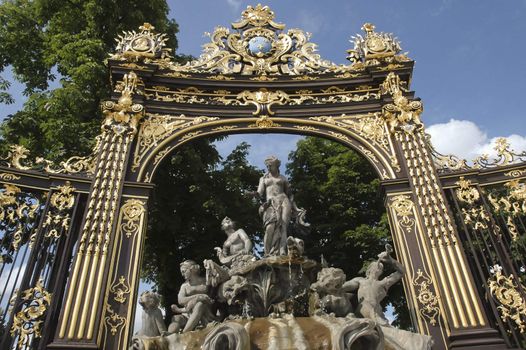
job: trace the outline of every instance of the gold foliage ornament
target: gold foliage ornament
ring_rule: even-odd
[[[39,280],[34,288],[31,288],[23,291],[21,296],[22,306],[20,311],[16,313],[10,333],[13,337],[18,336],[17,345],[15,349],[26,349],[34,338],[39,338],[43,335],[41,333],[44,316],[51,302],[52,294],[46,291],[44,288],[42,280]]]
[[[424,126],[420,119],[420,115],[423,111],[423,107],[421,101],[410,101],[403,95],[403,91],[407,91],[400,79],[400,77],[391,71],[388,75],[383,83],[382,83],[380,92],[384,95],[391,95],[393,102],[383,106],[383,114],[386,121],[388,123],[390,132],[395,133],[398,131],[403,131],[407,133],[412,133],[418,130],[422,130]]]
[[[496,265],[490,269],[491,274],[488,280],[488,284],[491,294],[500,305],[497,307],[501,315],[501,319],[505,322],[512,320],[522,333],[526,333],[526,302],[523,296],[523,294],[526,289],[523,285],[518,285],[514,280],[514,275],[506,276],[502,273],[502,266]],[[523,293],[520,292],[521,289]]]
[[[282,104],[289,99],[288,94],[283,91],[279,90],[274,91],[270,91],[265,88],[263,88],[257,91],[250,91],[246,90],[238,94],[237,99],[243,101],[242,103],[243,105],[252,104],[256,106],[256,111],[251,114],[255,115],[259,115],[261,113],[266,111],[270,115],[274,115],[274,111],[271,110],[271,107],[276,104]]]
[[[522,162],[526,161],[526,151],[520,152],[522,153],[517,153],[510,148],[510,144],[506,138],[501,137],[496,140],[495,144],[494,149],[497,153],[497,158],[490,160],[487,154],[480,156],[473,161],[474,165],[473,168],[477,169],[488,168],[499,166],[504,166],[518,162]]]
[[[108,304],[106,310],[105,324],[109,327],[110,331],[110,333],[114,336],[116,335],[120,328],[126,324],[126,318],[121,316],[117,313],[110,307],[112,306]]]
[[[2,239],[5,243],[10,241],[8,251],[17,251],[25,238],[30,237],[30,244],[35,237],[34,233],[28,232],[34,229],[26,224],[35,219],[36,213],[40,207],[40,203],[37,198],[28,193],[23,193],[20,188],[14,185],[6,184],[0,191],[0,222],[2,223],[0,227],[4,232],[4,236]],[[4,258],[0,257],[0,262]]]
[[[113,285],[112,286],[110,290],[114,295],[114,300],[122,304],[126,302],[127,298],[126,295],[130,293],[130,288],[126,281],[126,279],[124,276],[120,276],[119,279],[118,283],[117,283]]]
[[[47,238],[58,238],[61,236],[60,231],[68,232],[71,218],[69,211],[73,206],[75,202],[74,192],[77,190],[68,182],[63,185],[57,187],[58,191],[54,192],[50,199],[51,207],[42,226],[47,229],[45,236]]]
[[[505,187],[509,188],[507,196],[496,197],[496,196],[492,194],[488,194],[488,198],[493,207],[497,211],[502,211],[509,214],[516,215],[522,215],[526,214],[526,184],[519,181],[519,179],[515,179],[505,183]]]
[[[460,187],[456,191],[457,198],[461,201],[471,205],[478,201],[480,197],[478,190],[472,185],[471,181],[466,179],[462,175],[456,183]]]
[[[428,145],[433,155],[435,163],[439,171],[444,172],[448,172],[460,170],[477,169],[487,169],[505,166],[526,161],[526,151],[519,153],[511,149],[511,145],[506,138],[497,138],[497,139],[493,148],[497,154],[497,158],[490,159],[489,154],[484,154],[472,160],[472,165],[468,165],[467,160],[458,157],[453,155],[442,155],[433,148],[428,135]],[[518,177],[523,175],[526,171],[517,169],[505,173],[506,176]]]
[[[139,129],[137,144],[135,148],[132,166],[132,171],[136,171],[145,155],[152,149],[176,131],[182,130],[201,124],[214,121],[218,119],[217,117],[198,116],[194,117],[186,116],[182,114],[178,116],[154,114],[146,114],[146,115]]]
[[[28,170],[43,171],[54,174],[62,174],[60,173],[72,174],[85,173],[89,176],[93,174],[95,165],[93,155],[84,157],[74,156],[64,161],[60,162],[58,166],[51,161],[40,157],[36,157],[34,162],[28,159],[30,152],[28,149],[21,145],[11,145],[6,157],[0,158],[2,166],[23,170]],[[10,178],[3,178],[6,180],[16,179],[13,174]],[[94,154],[98,146],[98,143],[95,147]]]

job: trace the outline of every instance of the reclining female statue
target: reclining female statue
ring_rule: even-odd
[[[222,230],[226,233],[227,237],[226,241],[223,244],[223,248],[215,247],[219,261],[224,265],[230,267],[242,256],[247,255],[251,255],[253,246],[251,241],[246,232],[242,228],[236,229],[233,221],[229,217],[225,217],[221,223]]]

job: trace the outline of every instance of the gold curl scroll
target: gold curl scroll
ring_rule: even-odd
[[[39,280],[35,287],[23,291],[21,301],[22,299],[22,309],[16,313],[10,332],[11,336],[18,336],[18,340],[15,349],[27,349],[33,338],[40,338],[42,335],[42,324],[44,321],[44,316],[51,302],[52,294],[45,290],[43,284],[42,280]]]
[[[518,288],[526,291],[525,287],[516,283],[512,275],[506,276],[502,273],[502,269],[499,265],[492,268],[493,273],[488,280],[488,284],[491,294],[500,305],[497,307],[501,314],[501,318],[505,323],[509,320],[513,321],[521,333],[526,333],[526,302]]]
[[[122,222],[121,227],[127,238],[128,238],[135,234],[139,231],[140,227],[139,223],[141,219],[145,212],[145,206],[143,201],[135,199],[127,199],[121,209]]]
[[[435,326],[440,313],[438,298],[429,288],[432,284],[431,278],[424,272],[420,269],[418,269],[416,275],[412,283],[417,289],[417,299],[420,307],[419,308],[420,314],[428,320],[431,325]]]

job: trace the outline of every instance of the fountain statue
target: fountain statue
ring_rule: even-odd
[[[172,322],[169,326],[168,331],[172,333],[181,331],[185,332],[194,330],[199,324],[206,326],[210,322],[216,320],[211,311],[214,302],[208,294],[208,288],[203,277],[199,276],[200,268],[198,264],[191,260],[187,260],[181,263],[180,269],[185,281],[181,286],[178,295],[178,303],[184,307],[181,308],[176,305],[171,305],[172,311],[177,315],[173,316]]]
[[[286,177],[280,174],[279,168],[281,163],[279,159],[274,156],[270,156],[265,159],[265,164],[267,168],[268,172],[260,178],[258,188],[255,194],[262,202],[258,212],[262,218],[265,232],[264,239],[264,252],[265,256],[281,255],[286,255],[286,246],[287,232],[291,219],[298,217],[298,225],[308,228],[308,224],[303,221],[304,210],[298,208],[294,203],[290,186]]]
[[[305,211],[297,207],[292,197],[288,180],[279,173],[279,159],[269,156],[265,161],[268,171],[259,181],[258,191],[253,194],[262,201],[259,211],[264,229],[264,256],[258,260],[252,253],[252,244],[246,232],[226,216],[220,224],[227,237],[222,248],[216,247],[218,261],[204,260],[205,277],[200,276],[200,266],[190,259],[181,263],[181,272],[185,280],[179,289],[178,300],[180,306],[171,305],[175,314],[167,330],[157,323],[160,316],[158,299],[145,303],[142,329],[133,337],[130,349],[146,350],[151,349],[167,350],[192,349],[214,350],[233,349],[239,350],[252,349],[361,349],[430,350],[433,343],[431,337],[401,330],[391,326],[382,311],[381,302],[388,294],[390,287],[401,280],[406,270],[392,255],[393,249],[389,244],[369,266],[365,277],[358,277],[348,280],[343,270],[328,266],[325,259],[321,264],[304,256],[305,247],[302,239],[289,235],[287,230],[292,225],[305,228],[309,226],[305,221]],[[394,272],[381,279],[385,267],[392,268]]]

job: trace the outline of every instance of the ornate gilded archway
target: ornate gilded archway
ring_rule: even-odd
[[[302,30],[285,30],[285,25],[274,22],[274,12],[260,5],[244,10],[241,20],[232,24],[232,29],[217,27],[200,58],[184,65],[171,62],[164,36],[147,23],[135,31],[123,33],[109,61],[113,94],[103,105],[104,119],[97,146],[90,157],[75,157],[58,165],[42,159],[30,160],[25,149],[14,146],[0,169],[2,218],[6,221],[3,240],[10,240],[11,253],[25,245],[29,253],[27,272],[12,293],[13,305],[2,344],[20,349],[126,349],[129,342],[138,284],[138,274],[145,233],[145,216],[152,178],[159,163],[182,144],[196,138],[219,134],[258,132],[278,132],[316,135],[334,139],[360,152],[374,166],[382,182],[394,243],[407,270],[404,285],[416,331],[433,336],[436,349],[471,348],[481,349],[512,348],[524,345],[526,317],[525,291],[518,274],[523,258],[514,258],[508,246],[524,235],[526,154],[514,154],[504,141],[499,144],[499,159],[492,162],[483,157],[470,166],[466,161],[436,153],[430,144],[420,118],[424,107],[409,88],[414,62],[402,53],[398,41],[390,34],[377,32],[372,24],[363,25],[364,34],[355,36],[353,49],[348,51],[350,65],[337,65],[321,58]],[[54,246],[62,260],[44,263],[33,244]],[[33,211],[34,221],[19,227],[23,211]],[[19,192],[39,197],[21,205]],[[42,277],[46,268],[53,272],[48,279]],[[39,313],[29,312],[31,306],[38,306]]]

